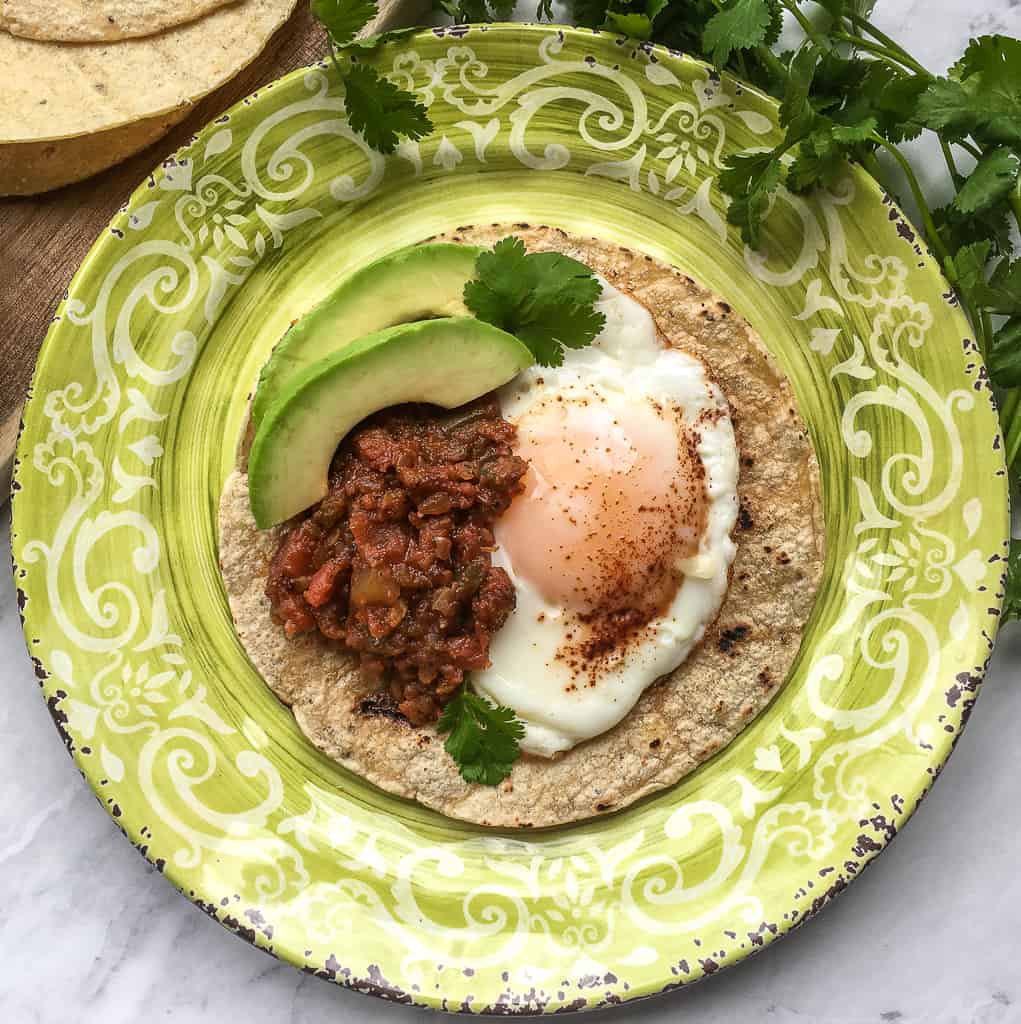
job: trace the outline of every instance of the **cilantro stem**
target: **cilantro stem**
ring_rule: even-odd
[[[983,154],[980,148],[967,140],[960,139],[962,140],[955,140],[962,148],[977,160],[981,159]]]
[[[821,45],[821,41],[815,27],[803,12],[801,11],[796,2],[791,2],[791,0],[781,0],[782,5],[796,20],[806,35],[811,41],[822,49],[828,49]]]
[[[856,47],[856,49],[884,59],[889,62],[895,63],[927,78],[933,77],[927,71],[907,56],[883,45],[871,42],[857,35],[844,32],[833,32],[832,37]]]
[[[961,177],[958,170],[955,159],[949,144],[943,136],[939,136],[939,140],[942,151],[955,188],[958,188],[961,181]]]
[[[336,71],[339,78],[343,81],[344,76],[344,72],[337,55],[336,49],[331,39],[328,43],[329,51],[332,63]]]
[[[877,28],[866,18],[850,10],[846,15],[848,19],[860,29],[870,35],[888,50],[899,55],[896,59],[906,67],[927,78],[932,77],[930,72],[906,52],[903,47],[890,37]]]
[[[786,82],[790,76],[788,70],[770,48],[763,45],[755,47],[754,52],[756,56],[770,71],[774,75],[781,81]]]
[[[1005,457],[1008,470],[1012,470],[1021,452],[1021,389],[1014,388],[1007,392],[1001,405],[1000,412],[1001,425],[1005,427],[1006,436],[1005,441]]]
[[[875,180],[882,181],[882,170],[873,151],[864,152],[861,158],[862,165]]]
[[[981,331],[979,341],[984,360],[988,359],[991,346],[991,339],[993,335],[991,316],[988,310],[981,310],[979,323]],[[974,312],[969,306],[964,307],[969,311],[969,316],[974,317]]]
[[[991,331],[983,315],[979,315],[963,293],[961,289],[957,289],[958,299],[967,319],[972,327],[982,355],[983,361],[987,361],[989,353],[989,338]],[[945,275],[950,281],[949,266],[944,263],[943,270]],[[956,282],[952,281],[950,283],[956,288]]]
[[[988,360],[989,350],[989,341],[990,330],[983,315],[978,314],[961,290],[957,288],[958,300],[974,332],[984,362]],[[944,265],[944,275],[949,279],[948,267]],[[951,282],[956,287],[955,283]]]

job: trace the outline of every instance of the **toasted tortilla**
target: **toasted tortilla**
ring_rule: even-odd
[[[0,196],[36,194],[84,179],[147,147],[187,115],[196,101],[229,80],[255,59],[293,10],[297,0],[239,0],[212,11],[204,17],[151,36],[116,41],[69,43],[20,38],[0,28],[0,82],[4,82],[3,102],[0,106]]]
[[[0,80],[5,86],[0,107],[0,196],[37,194],[88,178],[149,146],[190,113],[197,101],[226,83],[253,62],[293,12],[298,0],[180,0],[127,0],[138,11],[208,5],[203,15],[148,37],[73,43],[16,36],[0,22]],[[378,14],[358,35],[369,35],[415,23],[428,8],[428,0],[380,0]],[[319,31],[307,32],[310,15],[296,14],[298,56],[307,61],[315,58],[326,41]],[[69,7],[102,10],[118,2],[122,11],[128,9],[125,0],[66,0]],[[31,0],[0,0],[3,11],[26,10]],[[65,10],[65,0],[45,0],[46,8]]]
[[[523,755],[500,787],[464,783],[434,727],[414,728],[401,719],[376,710],[375,687],[361,676],[353,659],[315,634],[288,640],[273,621],[263,592],[269,561],[279,540],[280,528],[259,532],[251,517],[244,469],[246,442],[239,446],[239,465],[226,482],[220,505],[220,564],[237,633],[255,667],[293,714],[309,740],[335,761],[385,790],[412,799],[452,817],[490,826],[538,827],[559,825],[616,810],[673,784],[725,746],[766,705],[784,681],[797,652],[822,574],[824,538],[817,461],[786,379],[748,324],[722,301],[684,274],[651,258],[598,239],[573,237],[553,227],[499,226],[460,229],[446,240],[485,245],[513,232],[532,250],[556,250],[580,260],[651,310],[665,340],[702,359],[730,401],[740,455],[738,550],[726,602],[696,649],[676,671],[649,687],[619,725],[552,760]]]
[[[56,43],[25,39],[0,31],[0,79],[5,85],[4,103],[0,107],[0,143],[31,142],[60,139],[113,128],[187,106],[233,76],[253,59],[294,8],[296,0],[244,0],[221,8],[208,16],[159,35],[113,43]]]
[[[29,39],[73,42],[112,41],[154,34],[194,20],[233,0],[0,0],[0,27],[14,35]]]
[[[62,140],[5,144],[0,143],[0,196],[35,195],[83,180],[134,155],[163,137],[175,125],[187,116],[193,108],[185,106],[176,110],[105,131]]]

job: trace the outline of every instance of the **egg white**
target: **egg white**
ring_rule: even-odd
[[[578,686],[570,668],[555,656],[564,643],[570,613],[546,601],[534,586],[517,571],[502,543],[498,522],[493,562],[507,570],[516,588],[517,606],[491,643],[489,669],[472,674],[473,688],[496,703],[513,709],[525,728],[522,750],[549,758],[613,727],[632,709],[644,690],[658,678],[676,669],[700,640],[724,600],[736,547],[731,535],[737,520],[738,451],[726,400],[699,360],[660,343],[652,316],[643,305],[604,282],[598,307],[606,316],[606,325],[591,347],[566,352],[562,367],[531,367],[499,392],[504,417],[515,423],[534,401],[583,389],[594,390],[615,402],[657,401],[683,410],[684,421],[698,431],[697,453],[705,469],[707,519],[697,556],[678,563],[685,577],[665,613],[649,623],[640,642],[631,644],[587,686]],[[700,423],[697,418],[705,409],[718,413]]]

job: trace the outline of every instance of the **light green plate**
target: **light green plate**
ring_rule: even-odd
[[[221,117],[141,186],[85,260],[46,340],[28,403],[14,486],[13,547],[28,644],[61,735],[101,799],[138,848],[208,913],[262,948],[357,990],[446,1009],[524,1011],[592,1008],[690,983],[774,941],[838,894],[891,839],[939,772],[971,707],[996,628],[1008,531],[1005,474],[991,392],[962,314],[905,220],[871,180],[854,171],[834,194],[777,200],[761,256],[748,251],[725,222],[715,179],[728,153],[777,140],[772,102],[690,60],[601,33],[512,26],[427,32],[384,46],[368,59],[429,105],[436,134],[383,160],[348,128],[331,71],[317,68],[291,74]],[[827,575],[795,669],[774,703],[719,755],[673,789],[613,817],[546,833],[495,834],[462,825],[378,792],[317,754],[251,668],[234,636],[217,570],[215,510],[251,385],[275,340],[346,273],[383,253],[462,222],[545,222],[605,237],[680,266],[722,295],[752,322],[790,375],[821,460],[829,545]]]

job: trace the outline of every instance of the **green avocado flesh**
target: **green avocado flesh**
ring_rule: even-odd
[[[355,272],[291,328],[278,343],[261,372],[252,404],[252,423],[256,427],[289,380],[314,363],[360,337],[391,326],[435,318],[470,315],[463,301],[464,286],[474,275],[475,261],[482,250],[477,247],[448,243],[416,245],[390,253]]]
[[[450,409],[470,401],[509,381],[533,362],[531,351],[514,336],[469,316],[429,320],[383,329],[348,344],[290,378],[265,413],[254,438],[248,465],[251,509],[257,526],[264,529],[282,522],[322,499],[328,491],[328,470],[339,442],[364,418],[384,408],[408,402],[424,402]]]

